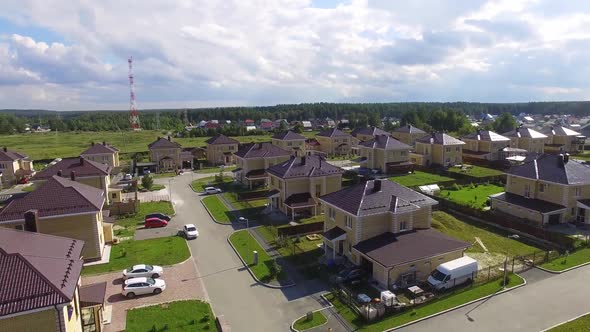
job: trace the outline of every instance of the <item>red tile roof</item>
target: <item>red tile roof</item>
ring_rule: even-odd
[[[61,172],[63,178],[70,178],[72,170],[78,177],[107,176],[111,173],[112,167],[106,164],[100,163],[85,159],[82,157],[74,157],[72,158],[65,158],[53,165],[37,173],[31,179],[32,181],[41,180],[46,180]]]

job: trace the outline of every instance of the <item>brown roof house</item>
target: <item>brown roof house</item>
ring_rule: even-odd
[[[530,128],[521,126],[501,135],[510,138],[511,142],[511,147],[516,148],[523,149],[529,152],[540,153],[544,153],[544,147],[547,136]]]
[[[100,163],[106,164],[112,167],[120,167],[119,154],[119,150],[113,146],[109,145],[104,141],[101,143],[96,144],[92,142],[90,147],[81,153],[80,156],[85,158],[85,159]]]
[[[2,280],[2,289],[0,293],[0,331],[59,331],[66,332],[89,331],[102,331],[102,310],[106,288],[106,283],[81,286],[80,274],[82,269],[81,255],[85,242],[80,240],[29,232],[0,228],[0,280]],[[92,290],[91,294],[86,290]]]
[[[315,139],[318,144],[318,150],[322,155],[333,156],[340,156],[349,155],[352,151],[352,136],[336,128],[332,128],[321,132],[316,135]]]
[[[239,143],[238,141],[234,139],[221,134],[220,134],[211,138],[206,141],[207,145],[206,152],[207,161],[213,165],[229,165],[234,164],[234,160],[233,153],[237,152]]]
[[[35,190],[22,197],[10,201],[0,212],[0,227],[4,227],[66,237],[84,241],[86,244],[82,253],[85,260],[93,260],[102,259],[105,243],[112,240],[113,236],[112,224],[103,222],[103,207],[105,203],[104,191],[77,181],[72,173],[72,178],[68,179],[55,175],[45,181]]]
[[[326,162],[322,156],[314,156],[292,157],[286,161],[268,168],[267,171],[270,179],[269,188],[269,203],[270,209],[277,209],[294,218],[296,214],[301,214],[316,215],[321,213],[321,206],[318,199],[321,196],[339,190],[341,187],[343,170]]]
[[[287,151],[291,151],[294,156],[298,157],[306,155],[306,138],[299,134],[292,131],[287,131],[279,133],[272,136],[271,140],[272,144],[277,146]]]
[[[31,179],[35,184],[35,186],[39,186],[43,182],[48,180],[57,175],[64,178],[71,178],[73,174],[78,182],[103,190],[107,206],[113,201],[118,201],[120,198],[120,190],[116,188],[111,188],[111,175],[112,167],[107,164],[88,160],[83,157],[74,157],[72,158],[65,158],[37,173]]]
[[[255,185],[267,185],[268,176],[266,169],[272,166],[289,160],[292,152],[284,149],[269,142],[251,143],[244,145],[234,154],[236,161],[237,167],[234,171],[235,179],[241,183],[251,188]]]
[[[492,210],[498,211],[531,221],[540,227],[549,224],[556,224],[574,221],[586,223],[590,222],[590,167],[577,161],[570,159],[569,155],[544,154],[536,156],[520,165],[511,167],[507,172],[507,178],[505,188],[505,192],[490,196]]]
[[[464,142],[444,133],[434,133],[417,140],[415,141],[415,151],[411,153],[410,160],[414,163],[421,166],[440,165],[446,167],[463,163],[462,152]]]
[[[148,145],[150,156],[150,161],[156,164],[156,170],[158,173],[175,171],[186,166],[191,167],[193,160],[192,154],[188,153],[182,154],[182,148],[180,144],[172,141],[170,135],[166,138],[162,137],[158,137],[157,140]]]
[[[25,154],[15,151],[10,150],[6,147],[3,147],[0,151],[0,188],[3,186],[10,186],[15,184],[22,178],[30,176],[34,174],[33,163]]]
[[[358,128],[352,131],[351,135],[355,138],[360,142],[371,140],[375,138],[377,136],[384,135],[388,136],[391,135],[387,132],[379,128],[375,127],[367,127],[365,128]]]
[[[429,135],[429,134],[422,130],[410,124],[403,126],[396,129],[392,132],[392,136],[398,140],[406,144],[413,146],[417,140]]]
[[[413,164],[409,160],[410,151],[412,147],[395,139],[388,135],[378,135],[369,140],[360,142],[358,148],[359,148],[360,162],[362,167],[381,170],[380,172],[388,174],[402,172],[408,172],[413,168]]]
[[[478,129],[476,132],[465,136],[460,139],[466,143],[463,149],[463,158],[469,158],[491,160],[499,160],[503,159],[504,151],[505,148],[510,147],[510,138],[498,134],[492,131]]]
[[[439,264],[461,257],[470,244],[447,236],[431,228],[431,209],[438,202],[422,194],[388,180],[371,180],[319,197],[325,211],[324,230],[324,245],[326,259],[335,261],[346,259],[357,265],[365,268],[373,279],[385,288],[390,288],[394,285],[405,287],[413,285],[420,281],[424,281]]]
[[[575,154],[584,152],[584,148],[586,137],[580,133],[562,126],[554,126],[542,131],[547,137],[544,149],[546,153],[571,153]]]

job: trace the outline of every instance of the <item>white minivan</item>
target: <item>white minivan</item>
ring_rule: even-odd
[[[441,264],[432,272],[427,281],[435,289],[442,291],[464,283],[467,282],[471,282],[476,275],[478,270],[478,265],[477,261],[469,257],[465,256],[460,258]]]

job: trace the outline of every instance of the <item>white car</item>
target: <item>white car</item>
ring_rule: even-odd
[[[165,281],[161,279],[157,279],[149,278],[141,277],[143,278],[134,278],[126,280],[122,287],[122,295],[128,298],[133,298],[137,295],[152,294],[159,294],[166,289],[166,285]]]
[[[221,190],[221,189],[214,187],[206,187],[204,191],[206,195],[207,194],[215,194],[223,192]]]
[[[159,266],[143,264],[139,264],[131,267],[123,271],[123,278],[126,279],[130,278],[147,277],[156,278],[160,277],[163,273],[163,268]]]
[[[125,174],[123,178],[124,181],[131,181],[132,179],[132,175],[130,174]]]
[[[185,224],[183,228],[183,232],[184,234],[186,239],[190,239],[192,238],[196,239],[199,235],[198,229],[196,228],[194,224]]]

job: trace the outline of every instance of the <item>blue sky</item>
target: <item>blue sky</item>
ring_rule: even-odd
[[[171,0],[166,2],[151,0],[74,2],[62,0],[5,0],[0,3],[0,108],[41,108],[63,110],[128,108],[127,57],[134,56],[138,108],[240,105],[270,105],[281,103],[320,102],[454,101],[515,102],[557,100],[587,100],[590,94],[588,61],[590,50],[590,3],[583,1],[558,2],[547,0],[462,0],[447,2],[428,0],[400,1],[378,0],[287,0],[265,1]]]

